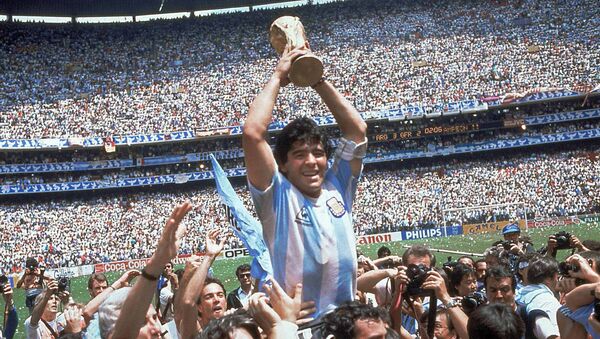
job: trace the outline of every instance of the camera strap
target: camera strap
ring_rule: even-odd
[[[43,319],[40,319],[49,331],[50,331],[53,338],[58,338],[59,336],[56,331],[52,328],[48,322]]]

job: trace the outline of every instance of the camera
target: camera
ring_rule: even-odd
[[[5,286],[8,282],[8,277],[6,275],[2,274],[1,276],[0,274],[0,294],[3,294],[4,292],[4,284]]]
[[[407,288],[406,293],[409,295],[421,295],[425,293],[421,287],[427,277],[427,272],[431,271],[431,268],[425,265],[421,264],[417,265],[411,264],[407,266],[406,274],[410,280],[408,284],[407,283]]]
[[[501,244],[505,251],[510,251],[511,248],[514,243],[515,245],[515,242],[511,241],[502,241]]]
[[[579,271],[579,267],[573,264],[570,264],[566,262],[561,262],[558,264],[559,270],[559,274],[566,277],[570,276],[569,273],[569,271],[577,272]]]
[[[556,249],[559,250],[566,249],[570,249],[571,247],[570,242],[571,238],[570,234],[564,231],[557,232],[559,233],[554,234],[555,240],[556,238],[557,245]]]
[[[468,315],[477,308],[482,305],[486,305],[488,301],[486,295],[481,292],[474,292],[462,298],[461,303],[464,312]]]
[[[69,278],[65,277],[59,277],[57,282],[58,284],[58,292],[63,292],[69,290],[70,285],[70,281]]]

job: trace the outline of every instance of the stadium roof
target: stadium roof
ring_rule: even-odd
[[[27,16],[76,17],[134,16],[171,13],[199,11],[264,5],[285,2],[281,0],[1,0],[0,5],[0,15]]]

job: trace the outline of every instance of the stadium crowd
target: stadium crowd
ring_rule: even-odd
[[[111,25],[78,25],[0,24],[0,110],[1,138],[20,138],[111,135],[182,130],[198,130],[242,124],[249,102],[274,66],[277,57],[268,43],[266,28],[281,11],[256,11],[187,20]],[[598,7],[587,1],[571,0],[553,4],[549,11],[544,2],[532,0],[509,5],[494,1],[471,3],[440,1],[433,4],[382,0],[369,2],[353,1],[293,9],[305,24],[312,48],[325,61],[328,77],[361,112],[410,103],[436,104],[467,99],[478,99],[542,87],[589,90],[597,84],[598,50],[594,41],[598,34]],[[288,121],[290,111],[305,115],[322,116],[327,110],[314,93],[289,86],[277,102],[275,120]]]
[[[402,253],[395,253],[385,246],[379,247],[376,259],[357,253],[356,293],[354,299],[339,303],[333,311],[314,319],[315,301],[303,299],[303,284],[285,291],[273,277],[264,281],[252,280],[251,265],[242,264],[234,271],[240,286],[227,292],[221,280],[234,272],[211,272],[211,265],[224,248],[226,236],[217,229],[210,231],[201,242],[206,254],[189,258],[184,268],[175,271],[171,261],[180,248],[189,219],[185,217],[193,207],[187,202],[176,207],[158,235],[158,244],[149,251],[151,259],[143,270],[126,270],[118,280],[110,281],[104,273],[93,273],[88,279],[89,303],[77,303],[61,282],[44,276],[33,259],[17,284],[27,290],[38,289],[28,318],[23,322],[27,338],[211,338],[403,338],[475,339],[528,338],[544,339],[561,337],[600,338],[600,242],[580,239],[575,235],[559,233],[548,236],[545,246],[536,251],[517,225],[508,223],[479,260],[467,255],[441,263],[427,246],[413,244]],[[19,321],[13,302],[11,285],[5,283],[3,295],[8,307],[3,335],[12,339]],[[556,258],[560,250],[572,250],[560,264]]]
[[[355,231],[357,235],[455,224],[523,218],[526,207],[528,217],[562,216],[600,212],[599,167],[598,148],[584,150],[543,153],[524,153],[517,156],[452,162],[444,165],[409,164],[400,169],[376,168],[366,171],[359,184],[356,207],[354,213]],[[194,208],[190,213],[190,239],[200,239],[213,227],[222,227],[228,223],[225,211],[213,187],[204,187],[195,192],[127,194],[119,197],[105,196],[93,199],[54,199],[50,202],[7,203],[0,206],[0,216],[6,226],[15,231],[3,233],[0,252],[1,268],[6,272],[20,268],[26,257],[34,255],[50,267],[70,266],[100,262],[148,257],[160,229],[153,216],[166,214],[165,208],[183,200],[190,200]],[[510,203],[516,204],[506,206],[447,212],[448,209]],[[200,244],[184,242],[181,247],[182,253],[193,253]],[[252,205],[245,187],[237,187],[250,211]],[[230,236],[225,248],[236,248],[242,246],[238,239]],[[105,240],[108,233],[110,241]]]

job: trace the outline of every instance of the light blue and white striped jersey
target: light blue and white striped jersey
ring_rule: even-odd
[[[343,302],[353,300],[356,293],[356,276],[357,266],[355,242],[351,212],[357,185],[357,178],[353,177],[349,162],[336,157],[332,167],[326,171],[321,195],[316,199],[305,196],[295,187],[277,170],[270,186],[263,192],[249,184],[258,215],[263,227],[263,234],[271,257],[274,278],[289,294],[300,281],[303,285],[302,301],[314,301],[317,309],[315,318],[335,308]]]

